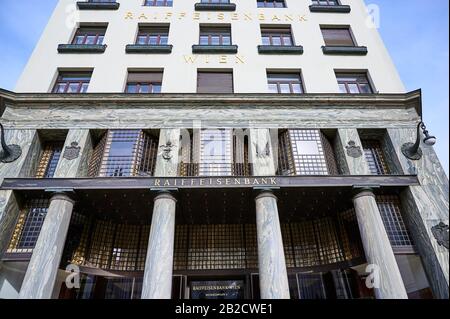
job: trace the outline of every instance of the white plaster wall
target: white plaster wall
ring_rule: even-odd
[[[60,0],[45,30],[16,87],[16,92],[49,92],[54,83],[58,68],[93,68],[94,72],[88,92],[123,92],[128,68],[164,69],[163,92],[192,93],[196,91],[196,76],[198,68],[207,68],[234,69],[234,93],[252,93],[267,92],[266,69],[283,69],[302,70],[306,91],[310,93],[339,92],[334,73],[334,69],[368,70],[377,91],[381,93],[403,93],[405,89],[376,29],[367,27],[365,6],[363,0],[342,0],[342,4],[349,4],[353,10],[349,14],[329,13],[313,13],[309,11],[310,0],[287,0],[288,9],[260,9],[256,7],[256,0],[231,0],[237,4],[237,12],[195,12],[194,5],[199,0],[174,0],[174,7],[143,7],[144,0],[118,0],[121,4],[118,11],[100,10],[78,11],[75,6],[76,0]],[[195,63],[185,63],[185,56],[192,56],[191,46],[198,43],[199,23],[226,23],[232,25],[232,41],[239,46],[238,54],[245,62],[236,62],[235,55],[216,56],[195,55]],[[100,22],[109,24],[104,43],[108,45],[105,54],[58,54],[57,49],[58,44],[69,43],[76,29],[75,25],[69,26],[71,21],[86,23]],[[134,43],[139,23],[170,23],[169,43],[175,45],[171,55],[139,54],[125,54],[125,45]],[[367,45],[369,52],[367,56],[327,56],[322,53],[321,47],[324,43],[320,29],[321,24],[351,25],[358,45]],[[304,55],[258,55],[257,45],[261,44],[260,24],[291,24],[296,45],[304,45]],[[284,20],[286,14],[294,18],[293,22]],[[134,19],[124,19],[130,11]],[[259,14],[264,14],[264,20],[260,20]],[[300,21],[302,16],[307,21]],[[246,15],[252,17],[250,22]]]

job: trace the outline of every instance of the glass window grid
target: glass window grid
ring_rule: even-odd
[[[286,6],[286,4],[284,0],[257,0],[257,7],[262,8],[285,8]]]
[[[231,45],[231,27],[227,26],[219,27],[207,27],[201,26],[200,29],[199,45]]]
[[[279,74],[273,73],[267,73],[268,81],[268,86],[270,94],[271,93],[284,94],[299,94],[304,93],[301,77],[301,75],[297,73],[283,73]]]
[[[379,210],[390,242],[393,247],[403,247],[405,246],[410,247],[414,245],[412,239],[408,230],[404,222],[403,217],[401,211],[401,205],[398,196],[390,195],[385,195],[381,196],[377,196],[376,199]]]
[[[312,0],[313,5],[333,6],[340,5],[339,1],[337,0]]]
[[[232,131],[229,129],[203,129],[200,134],[200,162],[198,166],[200,176],[230,176],[233,174],[232,155]],[[215,150],[215,153],[211,152]]]
[[[341,93],[352,94],[369,94],[374,92],[370,84],[368,79],[367,74],[361,73],[336,73],[336,75],[339,87]]]
[[[289,134],[290,142],[293,156],[292,157],[296,175],[327,175],[329,174],[326,156],[323,148],[321,134],[320,130],[304,130],[290,129]],[[319,153],[318,155],[309,155],[301,154],[301,150],[297,150],[297,141],[316,141]]]
[[[168,43],[168,38],[169,30],[168,28],[154,27],[140,27],[139,30],[138,35],[136,40],[136,44],[141,45],[167,45]]]
[[[125,93],[136,94],[154,94],[161,93],[162,83],[158,82],[128,82],[126,86],[126,88]]]
[[[372,140],[365,139],[361,140],[366,160],[369,166],[370,172],[375,175],[386,175],[390,174],[390,171],[386,161],[382,147],[380,141],[371,139]]]
[[[145,0],[144,6],[148,6],[165,7],[172,7],[173,5],[173,0]]]
[[[91,73],[78,73],[64,72],[59,75],[55,84],[53,91],[53,93],[86,93],[90,82],[91,77]]]
[[[60,158],[64,142],[48,142],[43,144],[43,149],[42,154],[37,169],[36,178],[53,178],[58,163]]]
[[[81,45],[102,45],[104,40],[104,38],[106,31],[106,27],[80,27],[76,32],[76,33],[73,39],[72,44]]]
[[[9,253],[32,253],[38,238],[49,207],[49,200],[45,199],[31,199],[26,202],[24,208],[22,209],[7,251]]]
[[[291,31],[289,28],[278,29],[262,28],[261,32],[262,34],[262,44],[265,45],[288,46],[292,46],[295,44],[294,43]]]

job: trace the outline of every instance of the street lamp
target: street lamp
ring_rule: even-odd
[[[425,145],[431,146],[435,145],[437,140],[435,136],[430,136],[428,131],[425,125],[421,120],[417,127],[417,137],[415,143],[404,143],[401,149],[405,157],[412,160],[420,160],[422,156],[423,152],[420,148],[421,137],[420,133],[420,129],[422,129],[422,132],[425,137],[424,137],[423,141]]]

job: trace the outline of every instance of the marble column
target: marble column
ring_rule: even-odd
[[[375,295],[377,299],[407,299],[408,297],[395,256],[386,231],[373,193],[371,189],[366,188],[364,189],[359,189],[353,199],[361,237],[367,261],[369,265],[375,265],[378,270],[374,275],[379,275],[379,287],[374,287]]]
[[[143,286],[141,299],[170,299],[172,290],[173,261],[174,249],[176,199],[168,192],[164,192],[155,197],[154,206],[148,245],[143,282]]]
[[[20,211],[19,205],[15,195],[12,190],[0,190],[0,260],[8,247],[15,228]]]
[[[267,190],[262,192],[256,198],[256,216],[257,234],[260,290],[262,299],[290,299],[288,279],[280,224],[277,205],[277,198],[271,191]]]
[[[401,148],[404,143],[413,142],[416,135],[416,126],[404,129],[388,129],[388,134],[394,149],[391,156],[396,156],[405,174],[417,175],[420,185],[410,187],[401,194],[402,205],[404,209],[404,219],[410,231],[415,245],[419,253],[433,293],[436,298],[449,299],[449,250],[442,245],[434,236],[432,229],[441,223],[449,226],[449,180],[432,146],[421,144],[423,155],[421,159],[416,161],[409,160],[401,153]]]
[[[50,299],[52,294],[64,247],[74,205],[74,201],[65,193],[55,193],[51,198],[49,208],[27,269],[19,295],[19,299]]]

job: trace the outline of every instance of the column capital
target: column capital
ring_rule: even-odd
[[[255,198],[255,200],[262,199],[260,198],[270,197],[276,199],[274,200],[278,200],[278,199],[274,193],[275,190],[279,190],[281,188],[277,187],[254,187],[253,190],[257,192],[258,195]]]
[[[151,188],[152,193],[153,192],[156,192],[156,197],[155,195],[154,201],[158,200],[159,199],[165,199],[163,198],[174,200],[176,203],[177,201],[175,195],[178,191],[178,188]]]
[[[354,193],[353,199],[354,199],[361,197],[368,196],[375,197],[374,190],[380,188],[380,186],[378,185],[354,185],[353,188],[353,195]]]
[[[73,189],[69,188],[53,188],[51,189],[45,189],[45,193],[50,193],[51,196],[50,201],[57,200],[65,200],[71,202],[73,205],[75,202],[75,198],[74,200],[75,195],[75,191]]]

